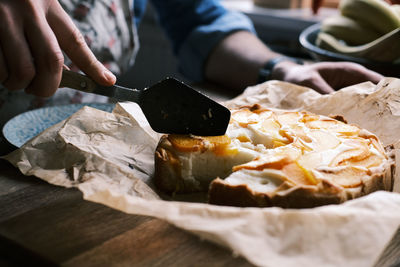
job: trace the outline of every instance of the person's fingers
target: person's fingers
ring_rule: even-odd
[[[367,81],[370,81],[376,84],[380,82],[380,81],[384,76],[378,73],[368,69],[361,66],[358,66],[353,69],[351,69],[348,71],[352,74],[354,74],[354,83],[359,83]]]
[[[22,19],[18,17],[14,17],[10,8],[2,8],[0,11],[0,15],[2,18],[2,22],[0,26],[0,47],[1,47],[8,74],[6,80],[2,83],[8,90],[18,90],[27,87],[35,75],[35,69],[32,57],[24,33]]]
[[[336,90],[338,90],[351,85],[358,84],[363,82],[370,81],[376,84],[384,77],[380,74],[368,69],[360,65],[355,63],[345,62],[324,62],[324,64],[321,64],[321,68],[319,72],[324,79]]]
[[[26,19],[26,36],[32,52],[31,52],[35,60],[35,66],[36,74],[30,85],[26,88],[26,92],[34,94],[39,96],[46,97],[53,95],[57,89],[60,83],[64,60],[63,55],[56,38],[52,30],[48,24],[44,13],[40,10],[36,10],[32,13],[31,17]]]
[[[8,72],[6,63],[4,57],[1,47],[0,48],[0,84],[1,84],[6,80],[8,76]]]
[[[54,7],[48,15],[48,21],[58,40],[61,48],[68,56],[74,64],[99,84],[106,85],[113,85],[117,78],[105,67],[98,61],[87,45],[82,35],[72,21],[56,0],[54,3]]]
[[[319,72],[318,64],[311,64],[299,65],[289,61],[284,61],[277,64],[273,70],[272,77],[274,79],[280,80],[296,84],[310,88],[320,93],[325,94],[330,93],[334,91],[333,89],[321,76]]]
[[[298,84],[303,86],[311,88],[318,92],[322,94],[327,94],[333,92],[334,92],[334,90],[320,75],[316,74],[312,79],[307,79],[300,82]]]

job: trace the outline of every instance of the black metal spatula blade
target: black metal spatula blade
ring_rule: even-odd
[[[139,101],[141,107],[152,128],[158,132],[201,135],[207,136],[214,135],[224,135],[230,118],[230,111],[225,107],[221,105],[179,81],[172,78],[168,78],[142,91]]]
[[[230,118],[230,112],[227,108],[195,90],[187,85],[173,78],[167,78],[143,90],[139,90],[127,88],[116,85],[107,87],[98,85],[88,77],[71,71],[64,70],[60,87],[68,87],[83,91],[102,95],[110,97],[120,101],[130,101],[138,103],[153,130],[160,133],[187,134],[210,136],[223,135],[227,128]]]

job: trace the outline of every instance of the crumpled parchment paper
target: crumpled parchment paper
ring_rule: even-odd
[[[400,224],[400,194],[393,192],[376,192],[364,197],[341,204],[301,210],[274,208],[242,208],[217,206],[205,204],[162,200],[153,189],[151,177],[154,170],[153,155],[160,135],[152,131],[139,107],[132,103],[118,103],[112,114],[88,107],[83,108],[66,120],[48,129],[5,157],[27,175],[34,175],[53,184],[68,187],[76,187],[82,191],[85,199],[103,204],[127,213],[157,217],[208,240],[232,249],[234,255],[241,255],[253,264],[261,266],[373,266]],[[400,119],[400,79],[386,78],[378,85],[364,83],[343,89],[330,95],[321,95],[311,89],[277,81],[270,81],[254,87],[250,87],[241,95],[225,104],[230,107],[257,103],[269,107],[309,111],[325,115],[343,115],[349,122],[357,124],[378,135],[385,145],[394,144],[399,147]],[[396,178],[395,191],[400,193],[400,181]],[[396,149],[397,161],[400,156]]]

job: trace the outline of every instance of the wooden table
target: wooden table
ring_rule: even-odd
[[[68,189],[49,184],[37,178],[24,176],[18,170],[4,160],[0,160],[0,266],[160,266],[252,266],[245,259],[233,256],[231,252],[226,249],[200,239],[161,220],[149,217],[134,215],[129,215],[102,205],[83,200],[81,192],[76,189]],[[400,229],[382,255],[376,266],[400,266]],[[9,145],[1,135],[0,140],[0,156],[10,152],[15,148]],[[209,96],[222,100],[216,95],[209,91]]]
[[[0,160],[0,266],[157,266],[252,266],[242,258],[232,256],[231,252],[179,229],[161,220],[143,216],[129,215],[102,205],[83,200],[81,192],[75,189],[68,189],[49,184],[37,178],[24,176],[18,170],[4,160]],[[1,151],[5,151],[2,144]]]
[[[207,241],[203,241],[194,235],[179,229],[161,220],[145,216],[131,215],[91,202],[83,200],[82,193],[76,189],[68,189],[49,184],[35,177],[24,176],[20,171],[4,160],[0,159],[0,266],[159,266],[253,266],[241,257],[234,257],[230,251]],[[226,91],[218,90],[224,94],[215,93],[215,89],[211,88],[203,92],[218,100],[222,100],[235,96]],[[0,135],[0,155],[5,155],[15,149]]]

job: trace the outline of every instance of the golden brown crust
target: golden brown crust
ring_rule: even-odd
[[[302,187],[288,188],[288,190],[284,190],[280,193],[272,194],[255,192],[246,185],[230,185],[223,180],[218,178],[211,183],[208,193],[209,204],[243,207],[268,207],[297,208],[311,208],[331,204],[339,204],[352,199],[357,198],[376,191],[381,190],[391,191],[393,182],[392,179],[391,169],[394,165],[392,162],[391,166],[387,166],[384,173],[376,174],[369,177],[369,179],[363,181],[363,186],[354,190],[339,190],[333,185],[326,181],[323,184],[324,189],[315,190],[315,188],[309,187]]]
[[[202,191],[206,190],[208,185],[202,185],[197,180],[184,179],[187,177],[182,177],[181,167],[182,169],[181,163],[179,159],[176,154],[176,151],[169,140],[167,135],[161,136],[161,138],[155,152],[155,168],[154,181],[156,188],[166,193],[189,193]]]
[[[331,204],[338,204],[344,201],[342,194],[322,194],[312,188],[300,187],[290,189],[289,191],[282,194],[276,194],[272,195],[264,193],[254,192],[246,185],[241,185],[233,186],[225,183],[224,180],[216,179],[211,183],[209,193],[209,203],[217,205],[225,205],[243,207],[268,207],[297,208],[309,208]]]
[[[180,175],[179,164],[171,149],[164,149],[169,146],[168,141],[166,134],[161,138],[156,150],[155,155],[155,172],[154,181],[157,188],[163,191],[168,193],[175,192],[177,188],[181,187],[183,180]]]
[[[394,158],[393,153],[388,153],[390,160],[382,168],[382,172],[374,174],[363,180],[362,186],[353,190],[347,189],[341,189],[332,184],[328,181],[323,181],[318,191],[311,187],[299,187],[293,188],[289,186],[282,188],[277,194],[272,194],[255,192],[246,185],[230,185],[223,180],[218,178],[211,183],[208,193],[209,204],[245,207],[273,207],[271,206],[286,208],[311,208],[331,204],[337,204],[366,195],[379,190],[392,191],[393,186]]]
[[[344,123],[348,123],[346,119],[341,115],[330,115],[329,117],[336,120],[340,121]]]

